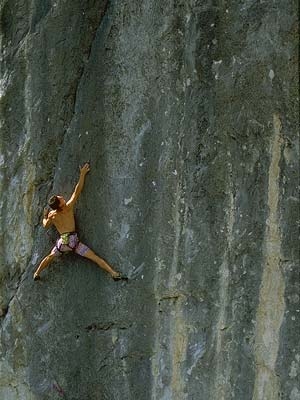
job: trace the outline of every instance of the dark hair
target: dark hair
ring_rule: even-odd
[[[49,199],[48,204],[53,210],[55,210],[59,209],[60,203],[60,202],[59,198],[55,195],[53,196]]]

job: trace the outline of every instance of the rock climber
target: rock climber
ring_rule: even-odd
[[[61,196],[55,195],[50,198],[48,204],[52,210],[50,212],[49,208],[44,209],[43,227],[47,228],[54,224],[60,235],[60,236],[52,250],[41,262],[34,274],[34,280],[40,279],[40,274],[50,263],[54,258],[64,253],[73,252],[89,259],[96,263],[101,268],[108,272],[114,280],[128,279],[120,273],[116,271],[104,260],[97,255],[89,248],[79,240],[75,227],[74,206],[83,188],[85,180],[86,174],[90,171],[90,167],[89,163],[85,163],[80,169],[80,177],[73,193],[69,200],[67,201]]]

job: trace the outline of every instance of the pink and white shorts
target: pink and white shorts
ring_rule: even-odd
[[[76,232],[69,232],[61,234],[60,238],[56,241],[56,245],[55,245],[50,253],[56,255],[54,256],[59,256],[64,253],[72,252],[72,251],[79,255],[84,256],[89,249],[88,246],[84,245],[83,243],[79,241],[78,236]]]

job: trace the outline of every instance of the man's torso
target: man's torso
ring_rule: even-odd
[[[61,210],[50,211],[49,217],[56,228],[60,234],[67,232],[74,232],[75,230],[75,220],[73,207],[67,206],[66,206]]]

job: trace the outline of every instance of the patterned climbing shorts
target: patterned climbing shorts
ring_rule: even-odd
[[[72,252],[72,251],[79,255],[84,256],[89,249],[88,246],[84,245],[83,243],[79,241],[78,236],[76,232],[71,232],[69,233],[65,233],[61,234],[60,238],[56,241],[56,245],[55,245],[50,253],[56,256],[59,256],[64,253]]]

